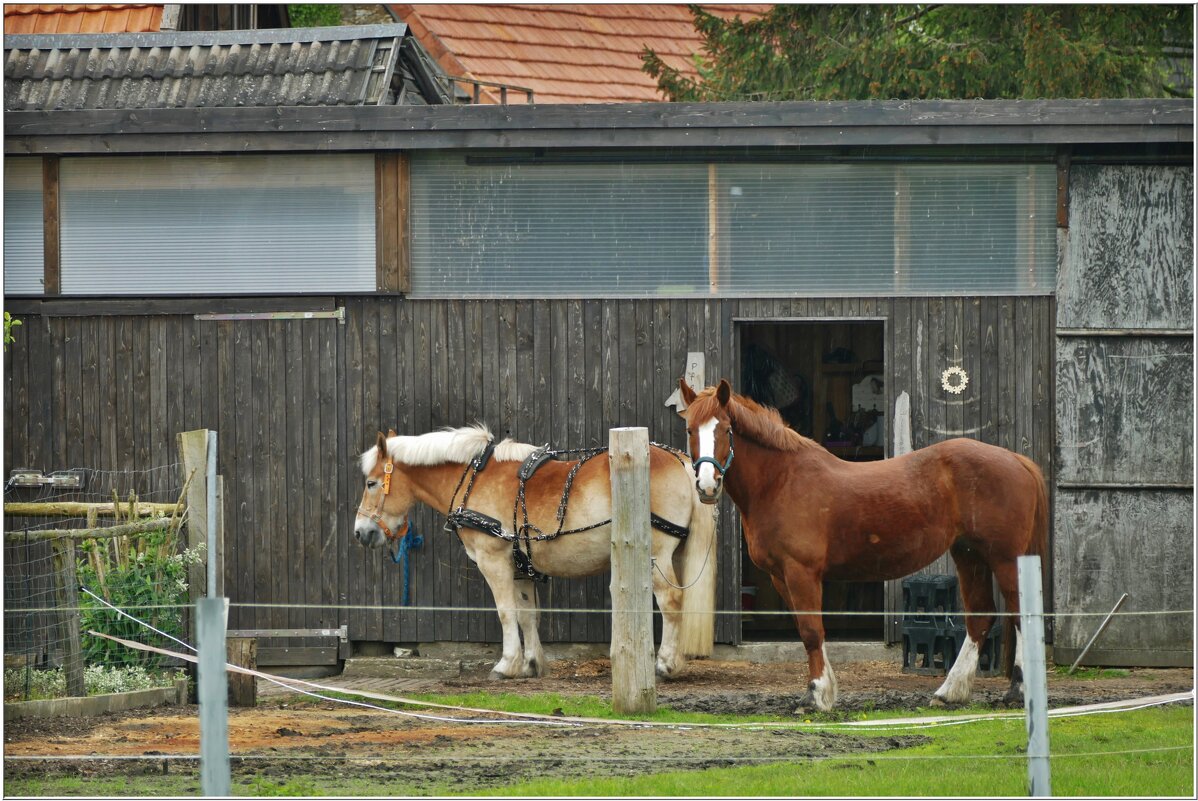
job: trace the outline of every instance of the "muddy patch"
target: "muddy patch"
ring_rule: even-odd
[[[542,777],[621,776],[900,750],[927,740],[917,735],[882,737],[768,728],[629,727],[606,724],[556,727],[489,721],[469,724],[415,719],[391,713],[324,702],[312,703],[287,695],[269,698],[256,708],[230,710],[229,731],[235,792],[263,779],[282,784],[301,778],[313,787],[350,775],[370,783],[382,795],[415,795],[438,789],[461,795]],[[61,758],[35,762],[5,759],[5,773],[13,779],[63,775],[130,777],[130,790],[136,792],[138,776],[167,771],[197,777],[198,762],[163,760],[162,756],[199,753],[198,709],[193,706],[141,710],[92,718],[21,719],[5,725],[5,756],[34,755]],[[658,684],[658,705],[681,711],[739,715],[754,714],[791,722],[806,683],[805,663],[758,663],[699,661],[679,680]],[[896,663],[872,662],[837,666],[841,697],[835,717],[849,717],[875,710],[913,710],[927,706],[942,677],[903,674]],[[1055,707],[1132,698],[1186,690],[1194,686],[1192,669],[1145,669],[1085,681],[1051,674],[1049,684],[1050,705]],[[431,690],[448,693],[480,691],[610,698],[610,661],[597,660],[553,662],[546,678],[498,682],[462,678],[438,683]],[[1001,678],[976,679],[975,702],[1001,710],[1008,682]]]

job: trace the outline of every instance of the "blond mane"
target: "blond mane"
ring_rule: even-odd
[[[412,466],[428,466],[447,463],[465,464],[482,452],[494,438],[486,424],[477,424],[459,428],[447,428],[417,436],[395,436],[387,439],[387,450],[393,460]],[[507,438],[496,444],[492,457],[497,461],[521,461],[536,450],[536,446],[522,443]],[[370,448],[360,456],[363,473],[368,476],[377,464],[378,448]]]
[[[751,398],[733,393],[728,405],[728,412],[737,436],[746,438],[766,447],[783,452],[791,452],[820,447],[815,441],[803,436],[788,426],[776,409],[760,405]],[[692,406],[696,411],[696,420],[705,420],[715,416],[719,407],[714,387],[708,387],[698,394]]]

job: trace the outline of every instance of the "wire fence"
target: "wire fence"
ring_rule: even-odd
[[[184,482],[178,463],[131,471],[114,471],[80,468],[54,474],[53,479],[72,479],[34,487],[19,486],[11,480],[5,487],[4,592],[4,693],[6,702],[81,694],[70,676],[78,669],[87,695],[165,685],[183,663],[157,654],[135,653],[85,633],[90,629],[135,636],[140,640],[170,645],[170,640],[113,611],[94,597],[116,606],[149,606],[146,616],[160,630],[182,635],[188,607],[187,564],[197,556],[182,550],[180,533],[184,517],[178,503]],[[162,520],[165,508],[174,507],[172,518],[160,525],[151,521]],[[120,537],[101,530],[111,527],[132,532]],[[99,532],[93,539],[70,533],[83,530]],[[9,514],[10,504],[21,506],[20,514]]]
[[[911,733],[923,734],[940,727],[972,724],[1003,727],[994,731],[1003,739],[1018,738],[1023,725],[1021,712],[998,712],[958,716],[954,719],[896,720],[846,721],[756,721],[740,723],[676,723],[639,720],[583,720],[560,716],[560,711],[544,715],[498,712],[426,702],[416,702],[441,714],[381,705],[379,694],[363,693],[362,700],[347,699],[355,690],[292,679],[262,677],[283,684],[296,693],[331,704],[341,704],[392,716],[415,725],[488,726],[539,725],[556,729],[669,728],[683,731],[712,730],[777,733],[780,729],[853,735]],[[543,765],[552,770],[570,763],[616,766],[623,764],[643,772],[727,766],[823,761],[885,763],[939,762],[948,765],[968,761],[1026,762],[1026,753],[865,753],[843,752],[816,754],[757,753],[744,743],[736,753],[722,753],[717,757],[695,751],[695,746],[679,743],[662,753],[602,754],[524,753],[518,756],[474,753],[453,755],[455,769],[512,763]],[[197,753],[162,752],[156,749],[140,755],[91,753],[25,754],[5,755],[9,764],[48,762],[62,764],[102,761],[160,765],[164,774],[167,762],[197,765],[201,758]],[[231,766],[244,774],[263,764],[317,764],[331,761],[341,765],[376,765],[381,755],[363,756],[349,752],[332,757],[307,753],[279,753],[245,750],[231,754]],[[1063,761],[1129,759],[1156,757],[1179,760],[1194,747],[1190,744],[1136,748],[1116,747],[1051,753],[1054,764]],[[1061,710],[1053,718],[1125,712],[1173,703],[1193,703],[1193,691],[1167,699],[1149,699],[1117,709]],[[425,755],[401,750],[384,757],[390,766],[419,765],[447,766],[447,754]],[[131,609],[124,617],[137,626],[136,641],[147,644],[160,634],[138,618],[139,611]],[[1192,614],[1191,610],[1159,610],[1148,614]],[[165,649],[186,650],[178,643],[166,643]],[[166,605],[183,610],[187,605]],[[410,699],[392,698],[400,704]],[[1145,614],[1127,611],[1128,616]],[[559,610],[569,614],[579,610]]]

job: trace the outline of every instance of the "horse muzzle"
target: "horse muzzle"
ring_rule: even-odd
[[[376,548],[381,546],[386,539],[384,534],[380,528],[372,522],[359,519],[354,530],[354,537],[361,545],[367,548]]]
[[[713,505],[718,502],[722,493],[722,481],[719,481],[713,490],[707,491],[696,481],[696,489],[700,502],[706,505]]]

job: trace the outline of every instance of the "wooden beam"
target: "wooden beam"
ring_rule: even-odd
[[[712,162],[708,167],[708,270],[709,290],[712,295],[718,293],[720,286],[720,270],[721,266],[720,249],[720,204],[718,174],[718,165]]]
[[[411,289],[410,216],[411,200],[410,155],[405,152],[398,154],[397,173],[397,217],[395,221],[397,229],[397,277],[396,290],[407,295]]]
[[[1154,141],[1180,134],[1192,137],[1193,99],[1062,99],[1027,101],[963,100],[956,101],[782,102],[490,105],[466,106],[387,106],[245,107],[26,111],[8,112],[4,119],[6,136],[126,133],[155,134],[193,133],[202,135],[280,132],[320,132],[327,135],[355,131],[490,131],[510,133],[522,130],[644,130],[677,128],[692,132],[703,129],[824,128],[843,133],[846,129],[866,127],[875,130],[897,127],[939,129],[965,127],[980,130],[1007,128],[1026,136],[1027,130],[1047,127],[1116,129],[1129,128]]]
[[[395,277],[398,273],[397,262],[398,249],[397,232],[394,223],[397,214],[395,205],[397,201],[396,172],[395,167],[396,155],[392,153],[378,153],[375,157],[376,249],[376,289],[380,292],[394,291]]]
[[[1069,179],[1071,159],[1070,149],[1062,148],[1057,161],[1057,201],[1056,206],[1057,210],[1056,221],[1057,227],[1067,229],[1069,225],[1069,210],[1068,206],[1069,192]]]
[[[171,518],[159,518],[114,526],[98,528],[47,530],[33,530],[18,532],[9,532],[5,534],[5,541],[10,542],[103,539],[144,533],[169,527],[173,522]]]
[[[60,182],[59,177],[60,159],[56,156],[44,156],[43,161],[43,183],[42,187],[43,205],[43,236],[44,294],[49,297],[61,294]]]
[[[15,315],[39,315],[49,317],[89,317],[249,313],[287,311],[334,311],[337,307],[334,297],[325,296],[285,297],[223,298],[91,298],[87,300],[55,299],[46,300],[14,298],[5,300],[5,308]]]
[[[265,647],[259,647],[257,660],[260,667],[273,666],[335,665],[339,661],[338,647],[299,647],[291,648],[281,647],[277,648]]]
[[[5,516],[28,517],[85,517],[94,512],[99,517],[113,517],[117,512],[112,502],[96,503],[57,501],[59,502],[19,502],[5,503],[3,507]],[[132,510],[137,516],[170,515],[176,510],[177,504],[138,502]],[[122,516],[128,516],[130,512],[130,505],[122,503],[119,511]]]
[[[279,152],[308,151],[321,152],[485,148],[591,148],[600,149],[646,147],[687,149],[700,148],[727,148],[731,138],[737,147],[896,146],[930,147],[1000,145],[1025,146],[1096,143],[1138,145],[1148,143],[1179,144],[1182,164],[1193,140],[1192,129],[1171,125],[1088,125],[1044,124],[1021,127],[952,125],[942,127],[892,126],[863,126],[841,129],[825,126],[770,126],[738,128],[701,127],[694,129],[653,127],[609,129],[586,127],[457,130],[453,129],[308,131],[254,131],[239,133],[178,132],[158,134],[116,130],[99,134],[43,132],[35,134],[6,134],[3,151],[10,155],[84,155]]]

